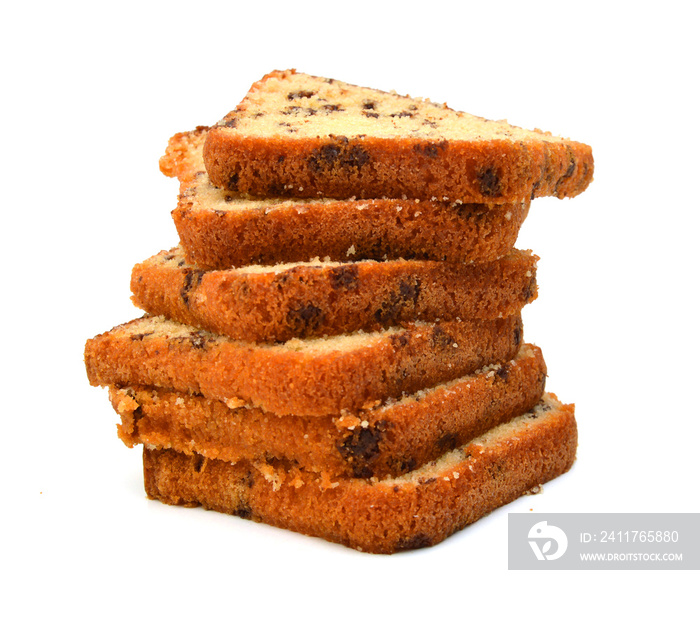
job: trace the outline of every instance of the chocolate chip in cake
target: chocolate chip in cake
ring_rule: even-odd
[[[252,518],[252,511],[249,505],[245,503],[239,505],[236,509],[233,510],[231,514],[240,518],[248,520]]]
[[[201,454],[195,453],[193,455],[193,469],[195,473],[200,473],[205,463],[205,458]]]
[[[417,466],[417,461],[413,458],[409,458],[403,460],[398,463],[399,474],[404,474],[414,470]]]
[[[537,284],[536,277],[532,276],[529,283],[527,285],[523,290],[522,294],[522,298],[526,301],[530,301],[531,298],[536,294],[537,288]]]
[[[409,343],[409,332],[402,332],[397,334],[393,334],[390,338],[391,343],[394,349],[398,350],[408,345]]]
[[[350,264],[332,268],[329,272],[331,287],[335,290],[341,289],[350,290],[356,290],[359,284],[359,268],[355,265]]]
[[[455,342],[452,336],[451,336],[445,331],[443,327],[439,325],[435,325],[433,329],[432,336],[432,343],[435,348],[445,348],[454,346]]]
[[[450,451],[454,449],[458,446],[459,439],[457,434],[448,432],[443,434],[436,442],[436,450],[440,455],[446,451]]]
[[[358,145],[350,142],[347,137],[342,136],[336,138],[332,141],[314,150],[308,157],[307,161],[311,170],[318,172],[330,168],[334,168],[351,169],[360,168],[369,162],[371,158],[369,154],[365,149]]]
[[[516,326],[514,333],[514,341],[516,346],[519,347],[521,343],[522,337],[522,325],[521,323]]]
[[[379,420],[374,425],[354,430],[340,442],[336,446],[342,457],[353,465],[353,472],[356,477],[371,477],[372,472],[367,465],[380,454],[379,442],[380,444],[389,425],[387,421]],[[369,470],[370,475],[366,475]]]
[[[319,308],[311,303],[307,303],[290,310],[287,315],[287,321],[293,332],[299,335],[305,335],[314,331],[325,321],[325,313]]]
[[[207,336],[206,332],[200,331],[196,331],[190,333],[188,337],[184,338],[179,338],[176,340],[188,340],[193,348],[198,349],[206,349],[206,344],[213,340]]]
[[[415,279],[409,280],[411,281],[402,279],[399,285],[399,294],[404,302],[412,301],[414,305],[417,302],[420,292],[421,283],[419,279]]]
[[[567,150],[569,158],[569,165],[566,172],[558,179],[555,186],[555,190],[558,190],[559,186],[564,183],[567,179],[571,177],[575,171],[576,161],[574,154],[571,148],[567,147]]]
[[[429,547],[433,544],[432,539],[423,533],[420,533],[408,538],[399,540],[395,548],[396,551],[413,550]]]
[[[287,100],[291,100],[290,101],[301,98],[310,98],[316,94],[316,91],[301,90],[297,92],[291,92],[287,94]]]
[[[448,144],[448,140],[444,140],[437,143],[432,142],[415,144],[413,147],[413,150],[426,156],[433,159],[437,157],[440,151],[446,151]]]
[[[489,167],[483,170],[482,170],[477,173],[477,179],[480,192],[485,196],[495,196],[501,194],[501,181],[497,171],[493,167]]]
[[[500,366],[495,372],[496,377],[497,377],[505,382],[507,382],[509,378],[510,374],[510,369],[507,363]]]
[[[190,300],[191,292],[198,287],[205,273],[205,271],[197,269],[188,269],[185,273],[185,275],[182,287],[180,291],[180,296],[185,305],[189,308],[190,306]]]

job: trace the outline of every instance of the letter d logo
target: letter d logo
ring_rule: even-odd
[[[552,525],[548,525],[546,520],[533,525],[528,534],[529,543],[534,553],[538,560],[555,560],[561,557],[566,551],[568,544],[568,540],[563,530],[558,527]],[[552,546],[552,541],[556,541],[556,550],[550,553]],[[542,546],[540,548],[540,542],[542,542]]]

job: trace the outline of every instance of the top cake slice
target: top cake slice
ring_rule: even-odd
[[[593,161],[591,147],[540,131],[527,131],[500,121],[491,121],[426,101],[290,71],[273,71],[254,84],[242,102],[209,132],[204,149],[205,164],[213,185],[256,196],[332,197],[436,199],[467,202],[496,203],[520,201],[540,196],[570,197],[581,193],[593,178]]]

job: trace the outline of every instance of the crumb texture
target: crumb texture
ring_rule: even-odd
[[[292,339],[340,335],[360,330],[375,331],[416,320],[428,322],[500,318],[515,315],[537,296],[536,271],[537,257],[528,252],[514,251],[494,262],[474,264],[396,260],[384,262],[314,262],[244,267],[220,271],[206,271],[187,263],[181,247],[157,254],[134,267],[131,280],[134,303],[145,311],[233,338],[254,342],[285,342]]]
[[[204,160],[213,185],[256,196],[293,196],[347,198],[354,195],[363,198],[445,198],[452,201],[495,203],[521,201],[538,196],[573,196],[585,190],[593,175],[593,161],[590,146],[538,131],[528,131],[500,121],[491,121],[427,101],[351,85],[340,81],[311,76],[290,70],[272,72],[253,85],[241,104],[211,129],[204,144]]]
[[[171,449],[144,449],[145,484],[148,496],[168,504],[197,505],[329,540],[366,552],[387,554],[434,545],[498,507],[511,501],[568,470],[574,462],[577,436],[573,407],[560,404],[553,396],[546,396],[533,410],[486,434],[484,438],[447,452],[440,458],[398,478],[379,481],[359,479],[341,479],[331,482],[282,460],[260,464],[244,461],[235,464],[202,456],[181,454]]]
[[[110,399],[121,420],[119,435],[129,447],[142,443],[152,447],[170,447],[180,452],[228,461],[280,459],[295,460],[299,466],[312,473],[326,473],[329,477],[384,478],[404,474],[475,438],[491,428],[531,409],[540,399],[544,391],[546,368],[539,348],[524,344],[513,360],[483,368],[473,374],[409,395],[350,413],[326,417],[278,416],[250,406],[229,404],[200,396],[141,386],[110,387]]]
[[[256,199],[214,186],[206,173],[202,156],[202,147],[208,131],[204,126],[194,132],[177,134],[171,139],[166,153],[161,159],[161,169],[171,176],[176,176],[182,181],[178,205],[173,212],[173,218],[188,260],[203,268],[217,269],[254,264],[270,264],[295,261],[304,262],[316,257],[339,261],[399,259],[431,260],[457,262],[492,261],[506,254],[515,244],[519,230],[529,211],[530,199],[505,204],[486,204],[455,201],[434,197],[422,200],[412,197],[356,199],[354,193],[341,200],[322,198],[280,198],[277,194]]]
[[[522,321],[519,314],[503,319],[436,323],[413,323],[376,332],[362,332],[317,339],[294,339],[282,344],[262,344],[237,341],[160,317],[147,316],[119,326],[88,341],[85,350],[85,361],[89,380],[94,385],[145,385],[169,389],[222,401],[236,397],[272,413],[321,416],[360,409],[369,402],[399,397],[472,372],[488,364],[510,360],[515,356],[522,342]]]

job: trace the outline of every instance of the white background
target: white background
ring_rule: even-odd
[[[698,572],[516,572],[507,570],[507,512],[698,512],[698,317],[697,313],[698,155],[697,94],[699,50],[692,2],[432,2],[413,5],[399,2],[200,3],[14,3],[3,10],[2,64],[3,360],[3,539],[0,613],[17,626],[68,619],[72,625],[261,623],[304,621],[306,625],[401,623],[437,625],[516,621],[522,625],[587,622],[681,625],[697,592]],[[540,299],[526,310],[525,338],[542,346],[550,371],[548,388],[576,406],[581,438],[578,459],[571,473],[545,486],[542,494],[518,500],[436,547],[388,557],[365,555],[331,544],[215,513],[163,506],[143,496],[139,451],[126,449],[116,437],[116,418],[104,390],[89,388],[81,359],[85,340],[139,314],[128,301],[131,265],[178,241],[169,215],[176,202],[176,183],[160,175],[157,162],[171,134],[218,120],[238,103],[252,82],[271,70],[288,68],[449,103],[450,107],[532,128],[543,128],[593,145],[596,165],[595,181],[584,195],[568,200],[535,200],[518,244],[539,254]]]

